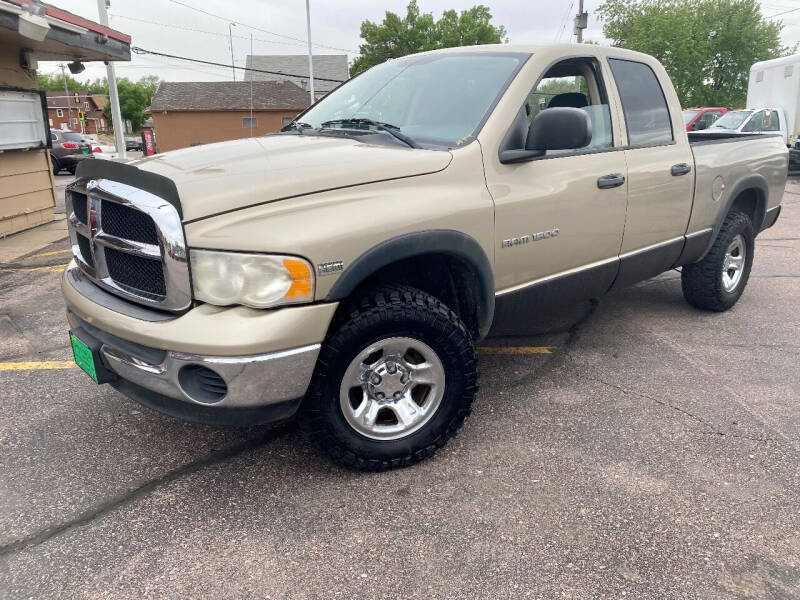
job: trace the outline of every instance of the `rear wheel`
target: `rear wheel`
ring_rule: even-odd
[[[337,325],[323,345],[314,377],[300,417],[301,425],[317,448],[343,466],[361,470],[379,470],[410,465],[431,456],[455,434],[469,413],[476,390],[477,364],[473,342],[465,326],[449,308],[433,296],[407,286],[387,286],[366,294],[349,308],[347,318]]]
[[[719,312],[727,310],[736,303],[746,287],[752,264],[754,252],[754,229],[748,216],[742,213],[734,212],[726,217],[711,249],[700,262],[683,266],[682,271],[682,288],[684,296],[688,303],[698,308]]]
[[[51,162],[53,171],[53,175],[58,175],[61,169],[58,159],[52,156],[51,157]]]

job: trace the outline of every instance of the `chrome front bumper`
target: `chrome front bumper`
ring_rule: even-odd
[[[109,368],[122,378],[142,387],[167,397],[202,405],[220,407],[248,407],[263,406],[297,399],[304,395],[309,384],[320,348],[319,344],[263,355],[236,357],[213,357],[173,352],[167,352],[165,360],[159,364],[149,364],[119,349],[103,344],[101,352]],[[183,368],[192,365],[202,366],[216,373],[226,383],[227,391],[221,398],[210,399],[194,390],[185,377],[180,376]]]
[[[262,407],[298,399],[304,396],[315,367],[321,344],[313,344],[287,350],[257,355],[241,356],[208,356],[149,348],[122,339],[93,327],[70,311],[67,317],[73,330],[82,330],[100,342],[100,353],[106,367],[122,379],[162,396],[187,403],[217,408],[249,408]],[[224,393],[214,397],[202,392],[192,380],[199,368],[210,370],[224,382]]]

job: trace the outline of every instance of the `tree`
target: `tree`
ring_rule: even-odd
[[[606,37],[612,40],[614,45],[650,54],[660,60],[671,77],[683,106],[741,106],[745,104],[749,69],[754,62],[779,57],[787,51],[781,47],[780,36],[783,23],[767,21],[762,15],[756,0],[606,0],[598,11],[604,22],[603,30]]]
[[[144,112],[146,108],[150,106],[154,94],[160,80],[155,76],[141,77],[137,83],[125,78],[117,79],[117,88],[119,97],[121,117],[125,120],[129,120],[133,130],[138,130],[147,117]],[[110,103],[104,107],[104,112],[110,121]]]
[[[367,20],[362,22],[360,33],[365,43],[360,46],[360,56],[355,59],[350,68],[351,76],[392,58],[396,58],[410,54],[440,48],[481,44],[502,43],[506,41],[506,29],[502,26],[491,25],[492,14],[487,6],[477,5],[458,14],[455,10],[445,11],[437,22],[431,13],[421,13],[416,0],[411,0],[408,5],[405,18],[400,18],[396,13],[386,11],[383,23],[377,24]]]

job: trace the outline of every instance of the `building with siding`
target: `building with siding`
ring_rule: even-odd
[[[48,150],[50,142],[45,98],[39,99],[36,70],[38,61],[130,61],[130,37],[124,34],[64,10],[46,4],[32,3],[28,0],[0,0],[0,237],[53,220],[53,209],[56,201]],[[23,97],[28,99],[24,107],[31,115],[24,127],[10,119],[2,118],[13,111]],[[36,129],[43,135],[38,139],[25,138],[26,132]],[[28,25],[36,22],[44,35],[35,35]],[[41,14],[33,15],[28,9],[37,7]]]
[[[250,82],[161,82],[152,100],[149,110],[152,117],[157,149],[160,152],[208,143],[258,136],[278,131],[309,105],[309,95],[295,84],[285,81],[254,81]]]
[[[110,123],[103,112],[103,108],[107,103],[107,96],[94,95],[87,91],[70,91],[69,93],[48,91],[47,96],[49,126],[56,129],[68,129],[89,134],[96,134],[110,129]],[[79,119],[79,111],[84,112],[84,119],[82,123]]]
[[[248,55],[246,61],[246,67],[258,69],[262,71],[271,71],[279,74],[266,73],[255,71],[245,71],[245,81],[291,81],[308,92],[309,88],[309,80],[308,57],[305,53],[298,55]],[[349,78],[349,73],[347,55],[313,55],[312,60],[315,80],[314,85],[315,97],[319,99]]]

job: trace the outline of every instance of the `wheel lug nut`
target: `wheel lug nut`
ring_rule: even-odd
[[[381,383],[381,379],[380,376],[376,375],[373,375],[371,379],[371,383],[374,385],[378,385]]]
[[[383,392],[377,392],[376,394],[376,398],[379,399],[379,400],[384,398],[385,396]]]

